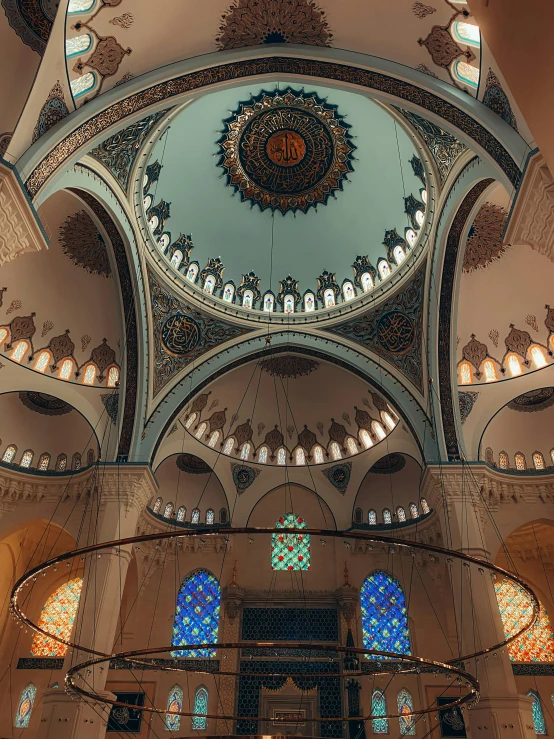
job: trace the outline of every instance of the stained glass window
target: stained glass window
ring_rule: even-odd
[[[414,735],[416,734],[415,727],[415,721],[413,716],[409,715],[413,710],[413,702],[411,694],[406,689],[402,689],[398,694],[397,698],[397,702],[399,718],[400,732],[401,736]]]
[[[164,517],[167,518],[172,518],[173,516],[174,510],[174,506],[172,502],[170,502],[166,504],[164,511]]]
[[[379,272],[382,280],[386,278],[391,274],[391,270],[389,265],[385,260],[381,260],[378,265]]]
[[[405,522],[406,520],[406,515],[405,511],[403,507],[399,506],[396,510],[398,522]]]
[[[226,442],[223,451],[224,454],[229,455],[232,453],[235,442],[235,440],[233,437],[229,437]]]
[[[298,447],[295,451],[295,464],[298,466],[305,465],[306,463],[306,458],[304,449],[302,447]]]
[[[383,411],[381,415],[383,419],[383,420],[390,431],[394,430],[396,426],[396,422],[395,421],[389,412],[385,411]]]
[[[155,502],[153,508],[153,512],[158,514],[161,510],[162,502],[163,502],[161,497],[158,497]]]
[[[185,521],[186,513],[186,507],[182,506],[180,506],[177,513],[176,520],[179,522],[183,522]]]
[[[205,280],[203,288],[206,293],[211,294],[212,294],[215,286],[215,277],[211,275],[209,275]]]
[[[93,385],[96,377],[96,366],[93,364],[88,364],[85,370],[83,381],[83,384],[88,385]]]
[[[178,269],[183,259],[183,255],[181,251],[180,250],[176,250],[173,254],[171,258],[170,264],[176,269]]]
[[[424,514],[429,514],[430,510],[429,506],[425,498],[421,498],[420,501],[421,507]]]
[[[28,728],[33,707],[37,689],[31,682],[22,690],[14,721],[14,728]]]
[[[79,453],[75,453],[72,458],[72,470],[79,470],[81,467],[81,454]]]
[[[80,97],[93,89],[96,83],[96,77],[93,72],[89,72],[71,81],[71,90],[74,98]]]
[[[359,437],[361,442],[365,449],[367,449],[373,446],[373,442],[369,433],[366,429],[361,429],[359,432]]]
[[[391,513],[389,509],[384,509],[383,512],[383,520],[385,524],[390,525],[392,522],[392,518]]]
[[[358,453],[358,448],[355,440],[353,437],[349,436],[346,440],[346,444],[348,452],[351,456]]]
[[[294,311],[294,300],[292,296],[288,295],[284,297],[284,312],[287,313],[293,313]]]
[[[332,442],[330,446],[330,450],[331,456],[333,460],[339,460],[343,457],[342,456],[339,444],[336,442]]]
[[[216,445],[219,438],[219,431],[215,430],[211,435],[208,443],[209,447],[214,448],[215,448]]]
[[[365,293],[372,289],[373,285],[373,280],[371,274],[366,272],[362,274],[361,279],[362,287]]]
[[[29,468],[32,462],[34,455],[33,451],[31,450],[26,450],[23,454],[20,462],[20,466],[24,468]]]
[[[417,507],[414,503],[410,503],[409,508],[411,517],[414,519],[419,517],[419,512]]]
[[[38,622],[38,626],[51,634],[68,641],[70,637],[78,606],[83,582],[82,578],[75,578],[62,585],[47,599],[43,608]],[[32,642],[31,653],[33,657],[64,657],[67,651],[67,646],[47,637],[40,633],[36,633]]]
[[[473,379],[472,370],[469,362],[464,361],[460,363],[458,371],[459,379],[459,384],[471,384]]]
[[[38,464],[38,470],[40,471],[44,471],[48,470],[50,462],[50,456],[48,453],[44,453],[40,456]]]
[[[8,330],[5,328],[0,328],[0,345],[2,345],[6,339],[8,335]]]
[[[397,245],[394,249],[393,255],[397,265],[399,265],[404,261],[405,257],[405,253],[402,247],[403,246]]]
[[[554,636],[548,615],[543,605],[539,602],[539,616],[534,626],[513,642],[508,645],[508,652],[511,660],[515,662],[554,662]],[[532,612],[532,607],[523,589],[518,585],[507,579],[495,583],[495,590],[504,629],[506,637],[511,636],[530,620]]]
[[[526,468],[525,456],[521,453],[516,453],[515,456],[515,460],[516,470],[520,471],[524,471]]]
[[[95,3],[95,0],[70,0],[68,7],[68,13],[80,13],[87,12],[92,9]]]
[[[320,445],[316,445],[313,449],[313,454],[314,462],[317,464],[322,464],[324,461],[324,455],[322,447]]]
[[[470,23],[457,21],[452,24],[451,30],[451,34],[455,40],[472,46],[479,47],[480,45],[480,32],[478,26]]]
[[[168,234],[164,232],[158,241],[158,247],[163,251],[169,246],[170,242],[170,238]]]
[[[197,507],[192,511],[191,518],[191,523],[196,524],[198,524],[200,520],[200,511]]]
[[[192,718],[192,730],[205,730],[207,727],[207,721],[206,717],[208,710],[208,691],[205,687],[201,686],[196,690],[193,713],[195,714]]]
[[[48,365],[51,356],[49,351],[45,350],[40,353],[34,366],[34,369],[39,372],[44,373]]]
[[[385,571],[377,570],[366,578],[360,591],[360,599],[364,648],[411,655],[406,603],[404,593],[398,581]],[[369,659],[384,659],[376,655],[369,655]]]
[[[147,211],[150,207],[152,203],[152,196],[148,194],[144,199],[143,202],[143,206],[145,211]]]
[[[226,524],[228,520],[227,508],[221,508],[219,514],[219,519],[221,524]]]
[[[351,282],[345,282],[342,287],[344,299],[348,301],[354,298],[355,296],[354,288]]]
[[[277,456],[277,464],[282,466],[286,465],[286,450],[282,447],[278,449]]]
[[[179,730],[181,718],[178,714],[182,709],[183,703],[183,691],[177,684],[171,688],[168,696],[167,707],[167,711],[165,719],[165,725],[167,730]]]
[[[223,296],[223,300],[226,302],[232,302],[234,294],[234,286],[230,283],[226,284],[226,285],[224,289]]]
[[[19,341],[15,346],[11,355],[11,359],[19,363],[21,362],[27,351],[29,346],[28,342],[24,341]]]
[[[372,428],[374,433],[380,441],[381,440],[382,440],[386,437],[386,433],[381,423],[377,422],[378,421],[373,421],[372,424]]]
[[[195,433],[196,438],[200,440],[205,432],[208,425],[204,422],[199,426]]]
[[[197,418],[197,413],[192,413],[188,418],[186,421],[185,426],[189,430]]]
[[[483,365],[483,369],[485,377],[486,382],[492,382],[497,380],[496,369],[494,363],[490,360],[486,360]]]
[[[376,525],[377,523],[377,515],[375,510],[371,509],[368,513],[368,524],[371,525]]]
[[[526,695],[532,699],[532,713],[534,728],[536,735],[547,735],[547,731],[539,694],[531,689]]]
[[[94,464],[95,460],[95,454],[93,449],[89,449],[87,453],[87,465],[91,465]]]
[[[73,361],[70,359],[65,359],[62,363],[59,373],[59,378],[65,380],[70,380],[74,365]],[[92,384],[91,382],[86,384]],[[86,378],[86,372],[85,375]]]
[[[88,51],[92,44],[92,37],[89,33],[73,37],[69,39],[66,39],[65,48],[66,57],[69,58]]]
[[[361,508],[356,508],[354,514],[354,522],[357,524],[362,524],[363,522],[363,512]]]
[[[535,368],[539,369],[547,365],[547,361],[544,355],[543,349],[537,345],[531,347],[530,352]]]
[[[116,387],[119,380],[119,369],[115,366],[111,366],[108,372],[107,387],[112,388]]]
[[[421,227],[423,224],[425,216],[424,215],[424,211],[420,209],[418,209],[415,213],[415,219],[417,226]]]
[[[522,370],[520,361],[518,357],[514,354],[510,354],[508,357],[508,366],[512,377],[518,376],[522,374]]]
[[[191,264],[188,269],[187,274],[186,276],[189,281],[194,282],[196,278],[198,271],[198,266],[195,264]]]
[[[502,469],[508,469],[509,465],[509,459],[507,453],[503,451],[501,451],[499,455],[499,467]]]
[[[412,229],[408,229],[405,233],[405,237],[410,247],[413,247],[416,242],[417,238],[417,236],[414,230]]]
[[[251,447],[250,443],[247,442],[242,445],[240,455],[241,460],[245,461],[249,459]]]
[[[8,463],[12,463],[17,451],[17,447],[13,446],[15,445],[11,445],[6,448],[6,449],[3,456],[2,461]]]
[[[554,464],[554,450],[553,448],[550,452],[551,459],[553,466]]]
[[[67,455],[62,453],[58,457],[56,463],[56,470],[59,471],[65,471],[67,467]]]
[[[380,690],[377,689],[373,691],[371,705],[371,714],[374,718],[372,720],[372,726],[374,734],[389,734],[388,719],[378,717],[387,715],[386,700],[384,693]]]
[[[266,446],[262,446],[258,457],[258,462],[264,464],[267,462],[268,454],[268,447]]]
[[[455,61],[451,67],[455,76],[458,80],[472,88],[477,88],[479,81],[479,69],[467,63],[468,62]]]
[[[187,644],[211,644],[217,642],[220,605],[220,587],[216,578],[210,573],[203,569],[199,569],[186,576],[179,590],[174,621],[172,645],[177,646]],[[206,658],[215,656],[217,650],[209,648],[176,651],[171,654],[175,657]]]
[[[282,534],[272,534],[271,565],[273,570],[310,570],[310,536],[306,534]],[[306,529],[306,521],[292,513],[287,513],[276,522],[275,528],[282,529],[293,528]]]
[[[263,304],[265,313],[266,312],[272,312],[273,310],[274,303],[274,299],[272,295],[267,293],[264,297],[264,302]]]
[[[206,524],[209,525],[213,525],[214,523],[215,518],[215,514],[213,509],[208,509],[206,512]]]
[[[334,293],[332,289],[329,289],[325,291],[324,296],[325,307],[333,307],[335,304],[335,297]]]
[[[243,307],[250,309],[253,307],[253,295],[252,291],[248,290],[246,290],[243,295]]]
[[[534,452],[533,455],[533,462],[536,470],[544,470],[545,468],[545,462],[542,453],[538,452]]]

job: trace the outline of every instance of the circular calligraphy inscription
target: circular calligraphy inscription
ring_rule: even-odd
[[[306,144],[302,136],[293,131],[285,129],[274,133],[268,139],[266,146],[267,155],[274,164],[284,167],[291,167],[300,163],[306,154]]]
[[[415,328],[411,319],[405,314],[399,311],[392,311],[383,315],[380,319],[377,326],[377,338],[382,347],[387,351],[393,354],[401,354],[405,353],[413,346],[415,339]]]
[[[178,357],[185,356],[195,349],[199,342],[201,337],[200,327],[196,321],[190,316],[181,313],[177,313],[166,320],[161,329],[161,337],[162,343],[167,352]]]

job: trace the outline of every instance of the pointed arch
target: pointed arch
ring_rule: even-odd
[[[178,713],[182,710],[183,704],[183,692],[179,685],[174,685],[169,692],[167,704],[167,711],[165,719],[165,727],[168,731],[179,730],[180,728],[181,717]]]
[[[398,694],[397,699],[397,704],[399,717],[400,733],[401,736],[412,736],[416,734],[414,716],[410,714],[413,712],[413,699],[408,689],[402,688]]]
[[[153,510],[154,513],[159,514],[161,510],[162,504],[163,502],[162,497],[157,497],[154,503]]]
[[[360,590],[360,599],[364,648],[410,655],[411,651],[406,603],[403,590],[399,582],[390,574],[381,570],[376,570],[367,577]],[[371,659],[384,659],[375,655],[367,655]]]
[[[207,726],[208,700],[209,695],[206,687],[202,685],[197,688],[195,695],[193,714],[195,714],[192,718],[192,730],[206,730]]]
[[[388,734],[389,730],[388,719],[379,717],[387,715],[386,700],[384,692],[378,689],[375,689],[372,694],[371,703],[372,727],[374,734]]]
[[[306,534],[283,534],[272,534],[271,559],[271,566],[273,570],[310,570],[310,536]],[[303,529],[307,527],[305,520],[292,513],[287,513],[276,522],[275,528],[282,529],[292,528],[297,529]]]
[[[83,579],[79,577],[65,583],[55,590],[45,602],[37,625],[49,633],[65,640],[69,640],[76,615],[83,583]],[[31,653],[33,657],[64,657],[67,651],[67,646],[56,641],[40,633],[36,633],[32,641]]]
[[[178,593],[174,620],[172,646],[203,644],[212,644],[217,642],[221,594],[218,580],[209,572],[203,569],[199,569],[192,572],[184,579]],[[176,657],[197,658],[207,658],[215,656],[216,650],[206,647],[196,649],[184,650],[172,652],[172,656]]]
[[[14,720],[14,728],[28,728],[32,712],[37,689],[33,683],[29,683],[21,692]]]
[[[543,735],[547,735],[547,731],[539,693],[530,689],[526,695],[532,699],[532,715],[534,728],[536,735],[540,736]]]

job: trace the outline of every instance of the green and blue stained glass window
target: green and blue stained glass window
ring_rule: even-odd
[[[220,606],[220,587],[216,578],[206,570],[200,569],[188,575],[184,580],[178,592],[173,631],[172,646],[178,646],[188,644],[208,644],[217,642]],[[198,658],[209,658],[215,656],[216,650],[208,648],[173,651],[171,655],[175,657]]]
[[[384,693],[381,690],[377,689],[373,691],[371,703],[372,727],[374,734],[389,734],[388,719],[379,717],[387,715],[386,700]]]
[[[37,689],[31,682],[22,690],[14,722],[14,728],[28,728],[36,694]]]
[[[413,711],[413,702],[412,697],[408,690],[403,688],[398,694],[397,701],[400,729],[400,737],[416,735],[414,715],[410,715]]]
[[[531,689],[526,695],[532,699],[532,714],[535,733],[540,736],[547,735],[547,731],[539,694]]]
[[[288,534],[284,532],[272,535],[271,564],[273,570],[310,570],[310,534]],[[306,523],[304,519],[292,513],[287,513],[279,518],[275,525],[276,529],[306,529]]]
[[[170,691],[168,697],[166,718],[165,722],[167,730],[179,730],[181,717],[178,713],[182,710],[183,702],[183,690],[176,684]]]
[[[404,593],[398,581],[386,572],[377,570],[367,577],[360,590],[360,598],[363,636],[363,646],[367,649],[411,655],[406,603]],[[367,655],[371,659],[385,659],[377,655]]]
[[[207,727],[207,720],[206,716],[208,711],[208,690],[203,686],[201,686],[196,690],[193,713],[195,714],[192,718],[192,730],[205,730]]]

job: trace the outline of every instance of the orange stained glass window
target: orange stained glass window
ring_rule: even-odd
[[[508,456],[506,452],[502,451],[499,455],[499,467],[502,469],[508,469],[509,465],[509,460]]]
[[[472,384],[472,371],[469,362],[462,362],[459,366],[459,371],[458,369],[459,377],[459,384]]]
[[[508,365],[510,372],[511,376],[514,377],[518,376],[522,374],[522,370],[520,361],[518,357],[514,354],[510,354],[508,357]]]
[[[29,347],[29,345],[27,341],[22,340],[17,343],[14,348],[11,355],[11,359],[19,363],[20,363],[27,351]]]
[[[107,387],[115,388],[119,380],[119,370],[115,365],[109,368],[107,383]]]
[[[8,335],[9,331],[5,328],[0,328],[0,345],[2,345],[6,339]]]
[[[535,368],[539,369],[547,365],[547,361],[544,354],[543,349],[539,346],[536,345],[531,347],[530,352]]]
[[[539,603],[539,616],[534,626],[513,642],[508,645],[508,652],[512,662],[554,662],[554,636],[548,615],[543,605]],[[505,634],[507,638],[515,633],[530,620],[532,612],[532,606],[524,590],[518,585],[507,579],[495,583],[495,590]]]
[[[68,641],[70,637],[78,606],[83,582],[82,578],[76,578],[62,585],[47,599],[43,608],[38,622],[38,626],[51,634]],[[34,637],[31,650],[32,657],[64,657],[67,651],[67,646],[56,641],[42,634],[37,633]]]
[[[83,384],[89,385],[93,385],[96,377],[96,368],[94,364],[89,364],[86,368],[83,380]]]
[[[515,456],[515,460],[516,470],[520,471],[524,471],[526,468],[526,464],[524,455],[521,453],[517,453]]]
[[[39,372],[44,373],[48,365],[51,356],[49,351],[43,350],[39,355],[34,366],[34,369]]]
[[[71,376],[73,369],[73,361],[70,359],[65,359],[62,364],[59,374],[59,379],[69,380]],[[86,382],[86,373],[85,375],[85,380],[84,380],[86,384],[93,384],[90,382]],[[89,369],[92,365],[89,365],[89,368],[86,369],[88,374]]]
[[[497,380],[496,370],[494,364],[491,360],[486,360],[483,366],[483,369],[485,377],[486,382],[492,382]]]
[[[536,470],[544,470],[545,468],[545,463],[543,455],[539,452],[535,452],[534,454],[533,452],[533,462]]]

